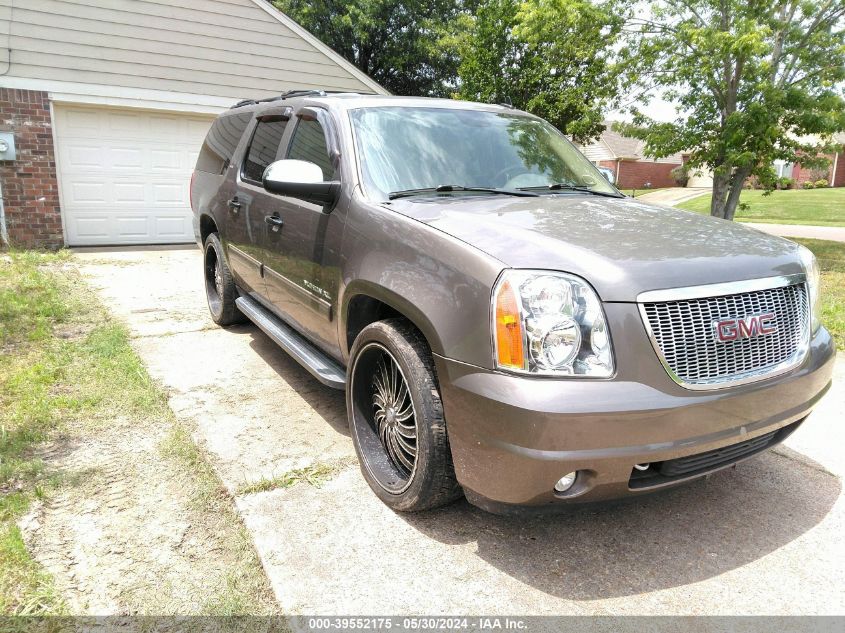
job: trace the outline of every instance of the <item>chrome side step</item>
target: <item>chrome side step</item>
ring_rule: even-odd
[[[262,330],[267,335],[322,383],[333,388],[343,390],[346,385],[346,372],[337,362],[315,347],[304,337],[282,321],[261,305],[250,297],[242,296],[237,298],[235,303],[239,310]]]

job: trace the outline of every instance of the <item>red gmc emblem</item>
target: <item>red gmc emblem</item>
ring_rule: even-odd
[[[763,314],[750,315],[743,318],[729,318],[713,322],[715,339],[720,342],[726,342],[772,334],[778,331],[775,313],[765,313]]]

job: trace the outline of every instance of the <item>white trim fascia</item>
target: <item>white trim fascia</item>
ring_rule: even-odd
[[[391,93],[362,71],[335,51],[325,44],[303,27],[288,16],[281,12],[268,2],[264,0],[250,0],[256,5],[282,24],[291,30],[328,57],[355,77],[370,87],[378,94],[389,95]]]
[[[101,105],[211,114],[219,114],[239,100],[232,98],[125,87],[16,77],[1,77],[0,86],[7,88],[16,89],[44,91],[49,93],[52,101]]]
[[[60,171],[60,167],[61,161],[59,155],[59,149],[55,114],[53,102],[49,102],[50,123],[53,146],[53,158],[55,165],[55,174],[58,192],[58,196],[60,208],[60,216],[64,246],[68,247],[68,229],[63,192],[62,179]]]

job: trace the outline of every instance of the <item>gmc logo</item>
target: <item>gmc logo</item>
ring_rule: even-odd
[[[778,331],[774,313],[765,313],[763,314],[750,315],[743,318],[729,318],[713,322],[715,339],[719,342],[727,342],[759,336],[772,334]]]

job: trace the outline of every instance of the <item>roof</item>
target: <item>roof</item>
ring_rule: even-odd
[[[650,158],[645,152],[645,142],[639,139],[625,136],[613,130],[614,121],[605,121],[606,130],[601,134],[600,139],[609,149],[613,154],[615,158],[623,160],[639,160]],[[681,164],[683,161],[681,153],[677,153],[660,159],[660,162],[675,163]]]
[[[244,97],[261,98],[276,95],[285,90],[317,88],[390,94],[383,87],[265,0],[30,0],[13,2],[0,0],[0,32],[8,36],[0,51],[3,87],[50,92],[52,101],[216,113]]]
[[[335,62],[377,93],[390,94],[387,90],[353,64],[332,49],[288,16],[277,9],[267,0],[251,0],[258,6],[270,15]]]

